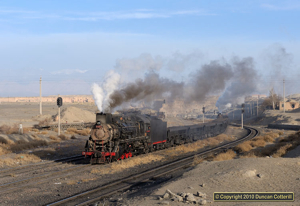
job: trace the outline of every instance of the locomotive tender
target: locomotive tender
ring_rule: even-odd
[[[116,115],[109,113],[96,113],[96,123],[91,130],[91,134],[85,145],[85,150],[81,155],[90,156],[91,158],[91,164],[98,163],[103,163],[131,157],[136,155],[150,152],[154,150],[162,149],[211,137],[222,133],[226,130],[228,123],[228,119],[219,114],[217,119],[209,123],[185,126],[167,127],[167,123],[156,117],[147,115],[143,115],[139,112],[130,112]]]

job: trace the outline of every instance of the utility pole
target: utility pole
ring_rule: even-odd
[[[204,122],[204,117],[205,111],[205,107],[203,105],[203,124]]]
[[[258,94],[257,101],[257,117],[258,115],[258,104],[259,96]]]
[[[242,104],[241,115],[241,127],[243,130],[243,118],[244,108],[245,104]]]
[[[285,81],[283,78],[283,111],[285,114]]]
[[[40,77],[40,115],[42,115],[42,77]]]

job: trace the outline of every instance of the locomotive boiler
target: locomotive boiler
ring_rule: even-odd
[[[172,127],[167,127],[167,123],[156,117],[148,115],[143,115],[139,112],[130,112],[116,115],[108,113],[96,113],[96,122],[91,131],[91,134],[85,145],[85,151],[81,154],[91,157],[91,164],[98,163],[103,163],[131,157],[135,155],[151,152],[151,151],[170,147],[203,139],[223,133],[227,127],[228,122],[227,118],[219,116],[217,120],[208,123],[195,125]]]

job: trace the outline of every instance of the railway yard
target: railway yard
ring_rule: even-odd
[[[128,205],[185,205],[189,204],[234,205],[300,205],[300,191],[300,162],[299,141],[300,135],[294,131],[272,130],[259,125],[253,127],[248,125],[241,129],[239,125],[229,125],[224,134],[191,143],[143,154],[108,164],[89,165],[89,160],[81,155],[86,141],[89,137],[89,132],[79,129],[66,129],[59,138],[54,131],[48,130],[28,129],[24,135],[4,133],[2,126],[1,142],[0,183],[0,205]],[[295,192],[295,202],[273,203],[245,202],[231,203],[219,203],[213,201],[213,193],[222,191],[231,192],[237,191],[242,192],[250,191],[261,192]],[[45,105],[45,116],[39,117],[34,115],[38,110],[34,104],[12,104],[6,105],[6,110],[0,118],[2,125],[6,122],[15,123],[26,122],[24,129],[45,119],[55,115],[57,107],[50,105]],[[74,107],[83,111],[86,116],[82,118],[94,120],[95,105],[71,104],[64,107]],[[180,125],[199,124],[203,120],[184,120],[173,117],[172,125]],[[81,119],[72,113],[71,117]],[[32,142],[37,146],[28,146]]]

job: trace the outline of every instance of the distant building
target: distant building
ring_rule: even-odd
[[[298,109],[299,107],[299,102],[293,100],[289,100],[285,102],[285,110],[289,111],[290,110]],[[279,110],[283,110],[284,105],[283,101],[280,101],[279,104]]]

